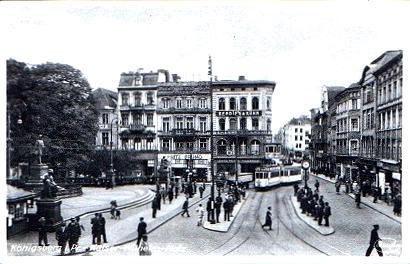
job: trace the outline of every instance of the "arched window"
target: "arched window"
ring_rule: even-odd
[[[252,110],[259,110],[259,99],[256,97],[255,96],[252,100]]]
[[[243,96],[240,100],[240,110],[246,110],[247,108],[247,99],[244,97]]]
[[[251,143],[251,154],[254,155],[259,155],[260,153],[260,142],[257,140],[252,140]]]
[[[247,121],[246,118],[241,118],[240,121],[240,129],[242,130],[246,130],[247,125]]]
[[[219,121],[219,129],[220,131],[224,131],[225,129],[225,118],[220,118]]]
[[[229,123],[229,129],[232,130],[237,130],[237,119],[235,118],[230,118]]]
[[[225,140],[219,140],[217,144],[217,151],[218,155],[226,155],[227,148],[227,144]]]
[[[229,103],[229,109],[232,110],[236,110],[236,99],[234,98],[230,98]]]
[[[267,119],[267,131],[271,131],[271,120],[269,119]]]
[[[219,110],[225,110],[225,99],[224,98],[220,98],[219,101]]]

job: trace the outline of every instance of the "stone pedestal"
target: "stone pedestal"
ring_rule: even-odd
[[[41,217],[46,217],[46,226],[49,231],[55,231],[55,229],[63,220],[62,216],[61,215],[61,205],[62,201],[59,199],[40,199],[36,200],[37,211],[37,215],[38,219]]]
[[[43,179],[42,179],[44,175],[48,174],[48,166],[45,164],[36,164],[30,166],[30,174],[25,180],[25,189],[28,189],[35,192],[38,192],[42,190],[43,183]]]

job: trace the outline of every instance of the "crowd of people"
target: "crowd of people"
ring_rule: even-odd
[[[331,208],[328,202],[325,202],[323,195],[319,195],[319,188],[320,184],[316,179],[314,192],[308,185],[303,188],[299,188],[298,184],[294,184],[294,196],[296,196],[303,214],[313,217],[315,221],[317,221],[319,226],[323,225],[323,220],[325,221],[324,226],[329,226],[329,218],[331,215]]]

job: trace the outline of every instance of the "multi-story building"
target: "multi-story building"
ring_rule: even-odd
[[[211,102],[210,82],[175,82],[173,83],[166,83],[158,85],[157,98],[158,133],[159,145],[159,160],[164,158],[168,160],[173,176],[178,176],[187,177],[186,171],[188,167],[195,168],[196,174],[192,176],[198,180],[211,179],[210,170],[211,163],[210,138]]]
[[[119,124],[120,128],[119,137],[120,137],[119,148],[127,153],[136,164],[137,169],[135,171],[136,175],[146,176],[150,176],[154,175],[157,167],[158,148],[157,131],[157,115],[156,111],[157,103],[157,92],[159,84],[170,82],[170,77],[168,71],[162,70],[156,72],[142,73],[138,72],[122,73],[118,89],[118,100]]]
[[[96,136],[96,143],[97,149],[106,149],[110,148],[110,143],[112,139],[113,148],[118,148],[118,132],[115,122],[117,120],[117,114],[116,110],[117,106],[117,93],[103,88],[98,88],[92,92],[92,94],[98,114],[98,121],[99,129]],[[111,129],[112,125],[113,124],[115,129]]]
[[[232,174],[237,171],[237,173],[254,172],[256,168],[264,163],[265,157],[265,145],[272,142],[272,133],[271,129],[272,119],[272,98],[276,83],[271,81],[250,81],[241,76],[238,81],[218,81],[212,82],[213,96],[213,108],[214,154],[214,170],[217,172],[222,171],[226,171]]]
[[[402,61],[403,53],[400,49],[396,51],[387,51],[377,58],[372,64],[377,64],[373,72],[374,78],[376,82],[375,91],[376,89],[376,140],[377,148],[376,155],[378,160],[377,165],[377,169],[378,175],[376,184],[382,187],[382,192],[384,192],[384,188],[387,182],[392,187],[393,193],[400,191],[401,179],[402,140],[402,85],[403,81],[402,74]]]
[[[336,165],[337,175],[345,180],[356,181],[358,176],[358,166],[356,162],[359,156],[360,144],[360,117],[361,113],[360,109],[361,103],[360,94],[360,87],[356,82],[341,92],[335,97],[336,102],[336,114],[335,118],[336,122]]]
[[[296,158],[302,158],[304,154],[307,154],[306,151],[309,148],[311,132],[311,123],[310,119],[306,116],[300,116],[302,117],[292,119],[284,126],[283,131],[283,143],[282,141],[283,146],[286,150],[287,155],[292,156]]]

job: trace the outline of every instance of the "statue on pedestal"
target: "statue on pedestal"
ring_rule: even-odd
[[[53,171],[52,169],[49,169],[48,174],[44,175],[43,184],[43,188],[41,192],[41,198],[44,199],[54,199],[57,197],[57,193],[59,190],[63,190],[65,189],[61,187],[56,184],[54,180],[52,175]]]
[[[38,164],[42,164],[41,158],[42,156],[44,147],[45,147],[43,139],[42,141],[42,136],[40,133],[39,137],[40,138],[36,140],[35,145],[35,149],[36,147],[35,153],[38,159]]]

